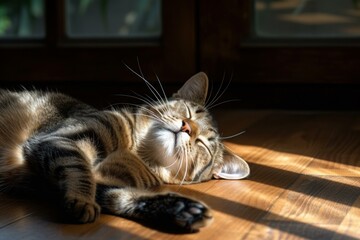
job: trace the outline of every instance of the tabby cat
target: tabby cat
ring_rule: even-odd
[[[61,202],[67,217],[77,223],[94,222],[102,211],[140,221],[167,225],[184,230],[196,230],[209,224],[212,219],[211,209],[200,201],[176,193],[158,192],[151,189],[162,184],[191,184],[218,178],[240,179],[248,176],[249,168],[246,162],[228,151],[221,142],[219,134],[205,105],[208,88],[208,79],[205,73],[198,73],[192,77],[170,98],[160,98],[160,94],[156,93],[157,101],[149,102],[138,107],[100,111],[60,93],[35,91],[27,91],[13,92],[0,89],[0,190],[4,192],[16,189],[28,188],[35,178],[48,183],[61,197]]]

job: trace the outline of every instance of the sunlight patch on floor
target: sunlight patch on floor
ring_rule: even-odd
[[[356,166],[348,164],[337,162],[330,160],[316,158],[316,156],[308,156],[300,154],[289,153],[284,151],[277,151],[267,148],[257,146],[243,145],[227,142],[226,144],[232,151],[245,159],[246,161],[261,164],[275,168],[294,172],[296,174],[300,173],[306,175],[327,176],[340,175],[344,177],[360,177],[360,166]],[[348,184],[354,185],[352,182]]]

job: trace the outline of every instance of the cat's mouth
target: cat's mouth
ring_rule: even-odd
[[[168,134],[165,134],[168,136],[164,139],[167,143],[171,143],[174,153],[175,152],[178,146],[179,142],[179,137],[180,139],[179,132],[177,132],[167,128],[164,129],[166,130]],[[168,144],[164,144],[165,147],[166,145],[168,149],[169,145]]]
[[[171,133],[172,137],[168,139],[165,138],[164,140],[173,140],[173,146],[175,150],[179,145],[185,144],[184,143],[185,141],[189,141],[189,138],[192,130],[190,125],[186,120],[182,120],[180,126],[180,122],[177,122],[177,124],[173,124],[166,126],[162,126],[161,128],[169,133]],[[160,135],[161,133],[163,131],[160,131]],[[167,135],[169,134],[165,134],[163,135]]]
[[[182,146],[188,142],[190,138],[190,135],[188,133],[181,130],[179,131],[174,131],[170,129],[165,129],[174,135],[173,136],[173,146],[174,150]]]

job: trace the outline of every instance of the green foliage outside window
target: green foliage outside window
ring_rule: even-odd
[[[34,32],[35,22],[40,19],[44,16],[44,0],[0,0],[0,36],[6,36],[6,35],[22,37],[26,37],[30,36]]]

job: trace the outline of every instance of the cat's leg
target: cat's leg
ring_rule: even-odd
[[[133,154],[125,151],[114,152],[107,157],[103,162],[96,167],[96,174],[98,183],[96,196],[97,202],[101,205],[102,209],[114,214],[151,223],[156,223],[160,227],[165,226],[189,231],[198,229],[209,224],[212,219],[211,211],[205,204],[193,199],[173,193],[161,193],[150,191],[149,189],[155,188],[161,185],[161,180],[152,173],[147,166]]]
[[[116,186],[129,186],[142,189],[156,187],[161,185],[162,183],[161,179],[148,168],[137,156],[132,153],[128,151],[120,149],[111,153],[104,159],[99,163],[94,165],[94,170],[97,182],[105,185]]]
[[[158,227],[169,228],[176,230],[189,231],[195,231],[202,227],[209,225],[212,220],[211,210],[202,202],[174,193],[158,193],[141,190],[130,187],[119,188],[115,187],[110,187],[102,185],[98,185],[97,190],[97,200],[103,209],[113,214],[149,223]]]
[[[96,184],[91,171],[91,167],[89,161],[81,150],[77,146],[74,141],[67,138],[51,136],[29,140],[24,146],[24,157],[31,167],[37,172],[43,175],[43,177],[59,188],[60,192],[63,197],[63,201],[65,213],[70,219],[69,220],[81,223],[93,222],[100,215],[100,207],[95,201]]]

